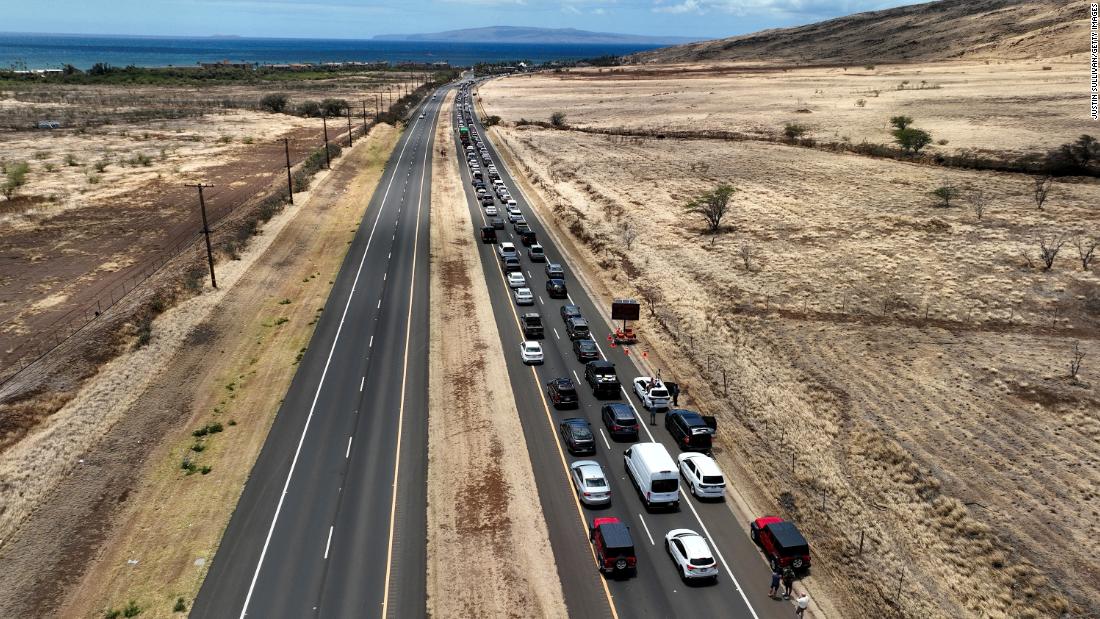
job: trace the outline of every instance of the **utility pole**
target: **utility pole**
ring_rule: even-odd
[[[387,86],[388,102],[387,111],[389,111],[392,107],[392,85]]]
[[[291,165],[289,151],[289,138],[282,138],[284,143],[286,162],[286,166],[288,186],[288,195],[289,203],[293,206],[293,187],[291,171]]]
[[[348,143],[349,149],[353,143],[352,132],[352,128],[350,108],[350,103],[346,109],[348,130]]]
[[[378,92],[376,99],[376,119],[381,115],[381,101],[382,97],[381,92]]]
[[[196,184],[188,184],[187,187],[197,187],[198,191],[203,229],[208,257],[208,261],[211,279],[212,288],[217,289],[216,279],[210,237],[210,232],[205,207],[203,189],[206,187],[212,187],[215,185],[198,183]]]
[[[322,117],[323,123],[324,139],[325,145],[326,167],[327,169],[331,169],[331,163],[330,158],[328,137],[327,130],[327,115],[323,114]]]
[[[366,135],[367,129],[367,108],[366,99],[362,100],[363,112],[362,111],[363,117],[363,135]]]

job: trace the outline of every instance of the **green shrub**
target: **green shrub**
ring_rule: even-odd
[[[784,126],[784,136],[789,140],[796,140],[804,136],[809,130],[809,128],[803,125],[793,123],[789,123]]]
[[[5,166],[5,181],[0,187],[0,192],[9,200],[13,198],[18,189],[26,184],[26,178],[30,168],[27,162],[10,163]]]
[[[260,105],[261,109],[275,113],[284,113],[288,106],[289,100],[287,95],[279,93],[270,93],[261,98]]]

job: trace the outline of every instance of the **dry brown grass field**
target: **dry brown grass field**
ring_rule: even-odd
[[[411,77],[400,72],[262,84],[213,84],[200,87],[81,85],[9,80],[0,85],[0,161],[6,167],[23,161],[30,167],[25,182],[9,199],[0,199],[0,380],[5,379],[77,327],[149,274],[151,268],[196,237],[200,227],[195,190],[185,184],[201,181],[215,185],[204,193],[210,224],[215,231],[241,212],[241,205],[253,206],[276,191],[285,191],[285,156],[281,138],[289,138],[291,162],[296,166],[323,144],[322,119],[260,111],[260,98],[274,91],[287,94],[291,109],[306,100],[345,99],[361,114],[361,101],[369,99],[368,116],[375,117],[374,93],[409,83]],[[20,439],[26,431],[58,408],[105,358],[72,364],[65,372],[48,371],[48,380],[37,379],[14,387],[9,382],[0,394],[0,450]],[[329,121],[328,134],[333,143],[347,145],[347,120]],[[60,130],[29,130],[34,118],[61,120]],[[225,257],[232,258],[246,238],[239,238]],[[352,127],[359,131],[364,119],[353,116]],[[100,356],[111,358],[107,345]]]
[[[718,458],[763,497],[756,508],[795,517],[815,547],[816,567],[806,584],[850,616],[965,617],[1095,616],[1096,567],[1090,549],[1100,530],[1100,395],[1100,274],[1083,269],[1073,242],[1100,237],[1100,185],[1090,178],[1057,179],[1043,210],[1035,207],[1033,177],[902,162],[757,140],[631,139],[513,124],[564,110],[569,125],[655,129],[687,127],[740,131],[768,138],[790,121],[808,123],[816,134],[886,143],[886,119],[900,113],[948,143],[935,149],[985,149],[1002,154],[1043,152],[1089,131],[1079,69],[1058,61],[897,66],[855,71],[821,69],[744,71],[728,67],[693,73],[627,67],[620,73],[547,74],[497,80],[479,88],[483,112],[504,118],[494,135],[514,157],[541,214],[574,243],[607,292],[646,298],[645,338],[703,407],[722,416]],[[702,220],[684,213],[684,202],[724,181],[737,187],[723,233],[705,234]],[[985,193],[991,202],[980,221],[967,199],[942,209],[930,192],[943,184]],[[1067,239],[1050,270],[1041,268],[1039,240]],[[1077,379],[1068,376],[1075,343],[1087,354]],[[890,90],[903,81],[941,85],[923,90]],[[877,98],[855,92],[878,87]]]

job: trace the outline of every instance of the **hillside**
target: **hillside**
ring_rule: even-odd
[[[569,28],[547,28],[500,26],[464,29],[433,33],[417,34],[388,34],[374,36],[374,40],[401,41],[465,42],[518,43],[529,44],[604,44],[635,45],[666,45],[684,43],[697,40],[689,37],[663,36],[650,36],[614,33],[594,32]]]
[[[946,0],[851,15],[804,26],[770,30],[723,39],[695,43],[635,54],[628,59],[637,63],[673,63],[707,61],[777,61],[804,64],[842,64],[929,61],[955,59],[993,59],[1055,57],[1073,53],[1085,53],[1089,50],[1088,3],[1080,0]]]

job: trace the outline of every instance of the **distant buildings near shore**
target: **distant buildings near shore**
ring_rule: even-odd
[[[299,63],[269,64],[242,62],[233,62],[224,60],[217,62],[199,62],[193,67],[184,66],[152,67],[148,68],[162,68],[185,69],[189,68],[213,70],[223,69],[279,71],[300,71],[354,69],[387,69],[392,68],[422,71],[427,70],[448,70],[452,68],[449,62],[433,62],[429,63],[405,62],[392,63],[388,61],[366,62],[356,61],[313,63]],[[40,76],[61,75],[65,73],[65,68],[50,68],[49,69],[15,70],[10,72],[17,75],[36,75]]]

